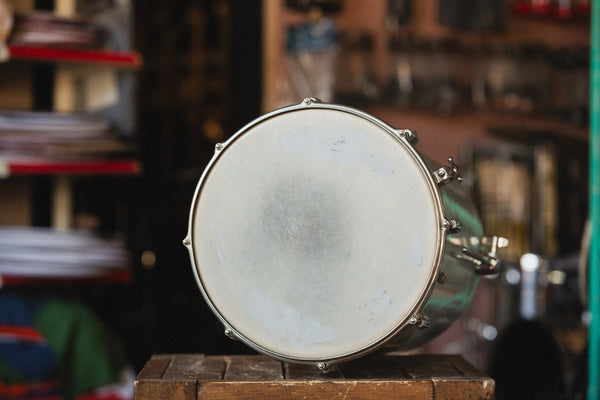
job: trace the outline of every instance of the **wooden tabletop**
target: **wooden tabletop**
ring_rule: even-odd
[[[135,400],[147,400],[170,399],[187,400],[208,399],[213,400],[250,399],[338,399],[342,400],[379,399],[494,399],[494,381],[457,355],[414,355],[365,357],[333,367],[328,374],[321,373],[315,366],[284,363],[260,355],[242,356],[206,356],[199,354],[177,354],[173,355],[154,355],[139,373],[135,382]]]

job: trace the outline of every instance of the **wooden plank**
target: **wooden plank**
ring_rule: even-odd
[[[228,362],[228,358],[223,356],[210,356],[205,358],[201,361],[200,370],[196,373],[196,378],[198,382],[221,380],[223,380],[225,372]]]
[[[158,379],[162,378],[162,377],[172,361],[173,356],[157,356],[155,355],[147,362],[138,375],[137,379],[143,380],[146,379]]]
[[[182,372],[182,365],[176,366],[173,372],[170,370],[173,364],[180,364],[179,356],[173,355],[158,355],[151,358],[141,371],[134,383],[134,398],[137,400],[161,400],[171,398],[181,400],[196,400],[197,392],[197,383],[195,377],[184,374],[180,376]],[[181,364],[186,363],[182,360]]]
[[[433,377],[434,391],[436,395],[436,399],[452,399],[459,398],[467,400],[488,399],[495,399],[495,381],[456,354],[445,357],[448,364],[452,365],[462,376],[462,379],[458,377],[452,377],[452,379],[447,379],[440,377]]]
[[[396,361],[401,369],[405,371],[412,379],[420,379],[431,380],[433,387],[433,392],[436,400],[454,399],[459,398],[468,400],[483,399],[494,399],[495,384],[493,380],[472,366],[459,356],[419,355],[417,356],[408,356],[398,357]]]
[[[324,373],[314,365],[293,364],[289,363],[284,363],[284,376],[286,380],[307,380],[309,379],[319,381],[337,379],[343,379],[344,377],[341,368],[337,365],[332,366],[329,372]]]
[[[210,356],[181,354],[153,356],[140,373],[135,383],[135,400],[157,400],[167,399],[188,400],[287,399],[291,400],[310,399],[370,400],[383,398],[390,399],[493,399],[495,386],[493,380],[458,356],[418,355],[391,357],[370,356],[333,367],[329,374],[323,374],[315,366],[283,363],[264,356]]]
[[[169,380],[196,379],[197,375],[201,373],[203,369],[202,362],[205,358],[203,354],[179,354],[173,357],[171,364],[162,379]]]
[[[282,363],[265,356],[232,356],[229,359],[224,379],[231,381],[263,381],[282,380],[283,376]]]
[[[381,399],[392,400],[434,400],[431,382],[419,381],[390,381],[386,380],[372,381],[329,380],[323,381],[297,380],[297,381],[265,382],[255,382],[251,381],[239,382],[226,381],[222,382],[208,382],[199,388],[198,400],[247,400],[251,399],[272,400],[280,399],[293,400],[377,400]]]
[[[455,367],[463,376],[471,377],[475,377],[490,378],[486,374],[481,371],[468,362],[462,357],[458,355],[448,355],[446,357],[449,363]]]
[[[461,378],[464,376],[449,363],[445,357],[437,355],[408,355],[406,356],[396,357],[395,361],[400,369],[411,379],[430,379],[434,377],[454,378]]]
[[[403,371],[399,367],[394,358],[390,357],[378,357],[368,356],[363,358],[355,360],[342,364],[341,368],[342,368],[344,375],[348,379],[385,379],[389,380],[396,379],[404,379],[408,378]]]
[[[134,396],[135,400],[164,400],[168,399],[187,400],[196,400],[197,394],[197,386],[196,381],[174,381],[153,379],[155,380],[136,380],[134,383]]]
[[[493,379],[482,379],[470,380],[468,379],[462,380],[439,378],[433,378],[433,385],[434,395],[436,400],[452,400],[456,399],[467,400],[492,400],[495,396],[495,385]]]

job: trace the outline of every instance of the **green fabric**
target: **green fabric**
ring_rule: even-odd
[[[122,346],[113,334],[85,307],[81,303],[59,300],[52,300],[34,317],[34,324],[46,339],[49,345],[55,350],[59,363],[59,374],[61,381],[62,394],[66,399],[70,399],[104,385],[115,382],[119,371],[126,366],[126,360]]]
[[[0,382],[5,383],[3,384],[9,385],[17,383],[23,383],[27,381],[22,375],[15,371],[0,357]]]

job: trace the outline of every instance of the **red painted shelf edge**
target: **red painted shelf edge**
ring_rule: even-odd
[[[0,169],[4,172],[6,176],[23,175],[137,175],[141,173],[142,169],[141,163],[137,160],[98,160],[72,161],[66,162],[50,160],[21,160],[17,161],[7,160],[0,160]]]
[[[133,282],[133,277],[129,268],[108,273],[94,276],[68,277],[33,277],[27,276],[5,275],[0,274],[0,287],[19,286],[29,286],[34,285],[36,286],[50,284],[54,285],[59,284],[63,284],[67,285],[72,284],[76,284],[91,283],[96,284],[123,283],[125,284]]]
[[[88,63],[112,65],[133,68],[139,68],[142,64],[142,58],[140,54],[136,52],[117,52],[101,50],[89,50],[71,49],[47,47],[35,47],[16,45],[8,45],[10,58],[14,59],[59,62]]]

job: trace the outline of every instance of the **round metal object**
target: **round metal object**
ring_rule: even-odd
[[[458,254],[470,236],[481,235],[480,223],[466,196],[453,182],[440,188],[434,177],[435,166],[417,152],[407,137],[377,118],[356,109],[323,103],[311,98],[298,105],[280,109],[251,122],[218,148],[199,181],[192,204],[186,241],[196,279],[204,297],[214,313],[235,337],[258,351],[284,361],[328,365],[360,356],[392,342],[396,348],[414,347],[442,331],[465,309],[478,281],[471,265],[453,256],[455,246]],[[458,234],[449,234],[447,217],[460,219],[463,227]],[[420,329],[412,320],[415,315],[428,315],[427,329]],[[436,289],[438,276],[444,270],[444,290]]]

